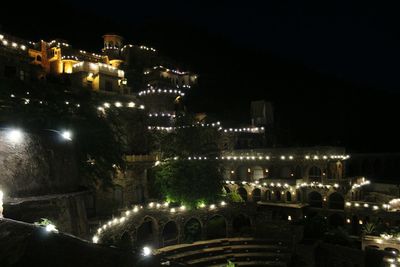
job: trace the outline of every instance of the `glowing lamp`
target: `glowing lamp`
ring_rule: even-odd
[[[66,140],[67,140],[71,141],[72,139],[72,133],[69,131],[63,131],[61,134],[62,137]]]
[[[146,247],[143,247],[142,251],[142,255],[146,257],[151,255],[152,251],[150,247],[144,246]]]
[[[13,129],[15,130],[10,130],[7,134],[7,138],[13,143],[20,143],[22,141],[23,137],[23,135],[21,131],[17,129]]]

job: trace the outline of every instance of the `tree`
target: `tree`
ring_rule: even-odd
[[[160,187],[162,195],[171,201],[184,203],[191,206],[195,206],[197,202],[201,200],[209,202],[214,201],[218,198],[221,192],[222,176],[221,167],[219,163],[216,159],[219,155],[219,142],[220,134],[217,127],[213,127],[203,126],[195,121],[193,117],[189,116],[182,116],[177,119],[176,126],[176,130],[168,134],[163,133],[157,134],[153,140],[157,140],[156,147],[163,159],[161,164],[154,169],[156,185]],[[202,157],[201,161],[197,158]]]
[[[140,151],[147,151],[143,126],[134,127],[145,123],[137,118],[145,117],[142,111],[135,109],[109,107],[104,115],[98,110],[98,106],[104,103],[103,99],[87,89],[81,88],[73,93],[66,86],[47,82],[23,82],[15,80],[1,80],[0,82],[0,93],[1,105],[0,122],[5,127],[19,127],[31,132],[40,132],[47,129],[53,129],[57,130],[68,129],[73,132],[73,140],[80,177],[88,181],[87,185],[93,185],[93,181],[106,187],[112,185],[112,179],[116,170],[115,166],[124,167],[123,156],[124,152]],[[136,124],[131,123],[132,118],[138,119]],[[142,139],[136,138],[142,135]],[[110,97],[107,96],[109,102]]]

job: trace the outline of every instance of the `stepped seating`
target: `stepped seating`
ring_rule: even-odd
[[[199,241],[192,244],[185,244],[166,247],[159,249],[156,253],[161,255],[164,260],[183,263],[189,266],[226,266],[228,260],[232,261],[238,266],[271,266],[284,267],[290,262],[291,256],[291,252],[288,245],[283,242],[278,242],[274,240],[247,238],[228,238],[226,239],[218,239],[203,241]]]

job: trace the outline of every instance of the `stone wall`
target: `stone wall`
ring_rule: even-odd
[[[63,139],[59,133],[51,131],[42,131],[39,133],[33,133],[21,132],[20,140],[12,140],[10,133],[11,129],[0,129],[0,186],[7,197],[23,197],[77,191],[79,183],[77,165],[74,155],[73,142]]]

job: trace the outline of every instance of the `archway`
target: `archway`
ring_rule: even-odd
[[[251,226],[250,219],[246,216],[242,214],[240,214],[233,219],[233,231],[235,235],[242,236],[246,236],[251,234]]]
[[[275,192],[276,200],[279,201],[281,200],[281,191],[278,190]]]
[[[155,246],[158,245],[157,242],[157,225],[155,220],[154,219],[150,217],[146,217],[143,221],[143,222],[139,227],[137,231],[137,246],[140,247],[147,245],[151,245]]]
[[[191,218],[185,223],[184,228],[184,242],[189,243],[195,242],[196,241],[201,240],[201,236],[202,230],[201,224],[199,220],[195,218]]]
[[[256,202],[261,201],[261,190],[258,188],[254,189],[252,192],[252,196],[253,202]]]
[[[286,194],[286,201],[291,202],[292,200],[292,196],[290,191],[287,191]]]
[[[322,208],[322,198],[321,194],[315,191],[309,193],[308,198],[309,205],[312,207],[318,208]]]
[[[224,217],[220,215],[216,215],[214,216],[208,220],[206,228],[207,230],[207,239],[211,239],[222,238],[226,237],[226,221]]]
[[[330,210],[331,209],[338,209],[343,210],[344,208],[344,200],[343,196],[339,193],[335,192],[336,193],[332,193],[329,197],[329,202],[328,202]]]
[[[243,200],[243,201],[247,201],[248,199],[248,194],[246,189],[242,187],[239,187],[238,190],[237,189],[239,195],[240,195]]]
[[[177,224],[173,221],[168,221],[170,222],[166,223],[163,229],[162,234],[162,238],[163,246],[167,246],[177,244],[178,242],[178,231]]]
[[[312,182],[321,182],[321,169],[315,166],[312,166],[309,170],[309,181]]]
[[[330,215],[328,219],[329,225],[335,228],[340,227],[344,225],[344,218],[340,215],[336,213],[335,213],[331,215]]]

